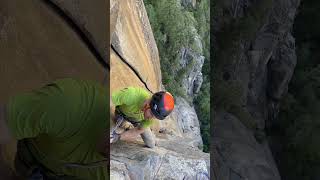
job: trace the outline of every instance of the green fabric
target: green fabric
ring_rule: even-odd
[[[89,179],[102,180],[109,179],[109,175],[106,167],[89,168],[67,167],[63,165],[66,163],[75,163],[86,164],[105,159],[97,151],[96,145],[99,138],[108,127],[107,103],[108,101],[107,90],[95,82],[78,80],[68,78],[59,80],[40,89],[13,97],[10,101],[8,107],[9,116],[8,121],[9,128],[15,137],[19,140],[27,138],[32,152],[40,163],[57,174],[63,174],[77,177],[83,179]]]
[[[143,89],[144,88],[134,87],[129,87],[124,89],[117,91],[112,94],[112,101],[114,105],[119,107],[120,111],[126,115],[127,116],[132,118],[141,123],[141,127],[143,128],[147,128],[151,126],[155,120],[151,119],[145,119],[144,116],[144,112],[141,110],[145,101],[146,100],[151,98],[151,94],[147,93],[149,92]]]

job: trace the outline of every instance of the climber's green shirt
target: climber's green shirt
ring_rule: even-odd
[[[41,164],[52,171],[56,174],[74,176],[81,179],[92,180],[104,180],[109,179],[107,168],[102,166],[95,168],[71,167],[66,167],[65,163],[71,163],[86,164],[98,161],[104,160],[104,157],[97,152],[97,142],[102,133],[109,127],[107,110],[108,94],[105,88],[95,82],[69,79],[62,79],[37,90],[19,95],[12,98],[8,106],[8,124],[11,131],[15,137],[19,140],[27,138],[28,148]]]
[[[125,114],[125,115],[134,119],[138,122],[140,122],[142,127],[145,128],[150,127],[154,121],[155,120],[149,119],[144,119],[144,112],[141,110],[145,101],[146,100],[151,98],[151,96],[147,91],[142,88],[136,87],[130,87],[117,91],[112,94],[112,101],[114,105],[119,107],[120,111]]]

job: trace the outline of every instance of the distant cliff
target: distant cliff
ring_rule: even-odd
[[[218,180],[281,180],[280,175],[269,147],[269,143],[265,133],[277,117],[279,109],[279,102],[286,93],[296,64],[295,41],[291,33],[293,23],[300,0],[291,0],[275,1],[269,0],[253,1],[231,0],[229,1],[217,1],[213,13],[212,23],[214,55],[214,101],[214,117],[213,129],[214,135],[212,141],[214,145],[215,174]]]

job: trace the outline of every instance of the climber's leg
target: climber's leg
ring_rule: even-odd
[[[113,120],[116,125],[119,119],[124,119],[124,120],[119,127],[120,128],[123,130],[119,133],[121,133],[125,130],[133,129],[134,127],[123,115],[117,107],[116,108],[116,109],[114,113]]]
[[[112,143],[116,142],[120,139],[120,135],[124,132],[133,128],[135,127],[129,122],[120,114],[116,111],[115,113],[115,117],[114,115],[113,120],[115,124],[113,128],[111,129],[110,136],[110,143]]]
[[[114,127],[110,130],[110,144],[117,142],[120,138],[120,134],[124,132],[125,130],[125,129],[121,127],[121,125],[124,121],[123,117],[119,115],[115,115],[114,119],[112,119],[116,122],[115,123]]]
[[[142,138],[146,146],[150,148],[154,148],[155,146],[155,139],[154,135],[151,130],[150,128],[146,128],[142,134],[141,135]]]

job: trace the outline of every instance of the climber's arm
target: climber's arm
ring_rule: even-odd
[[[7,106],[7,111],[8,117],[7,122],[10,132],[15,139],[19,140],[27,138],[32,138],[36,137],[40,134],[47,134],[53,137],[57,136],[62,137],[70,131],[69,129],[73,128],[82,123],[83,122],[73,123],[82,119],[75,120],[74,115],[78,113],[73,112],[78,110],[74,104],[77,104],[80,98],[75,98],[66,93],[69,86],[74,87],[74,93],[76,93],[78,86],[74,81],[67,79],[62,79],[46,85],[40,88],[27,92],[16,95],[10,98],[10,100]]]
[[[128,141],[132,141],[136,140],[137,137],[144,132],[144,129],[139,127],[136,127],[134,128],[124,132],[120,135],[120,140]]]

